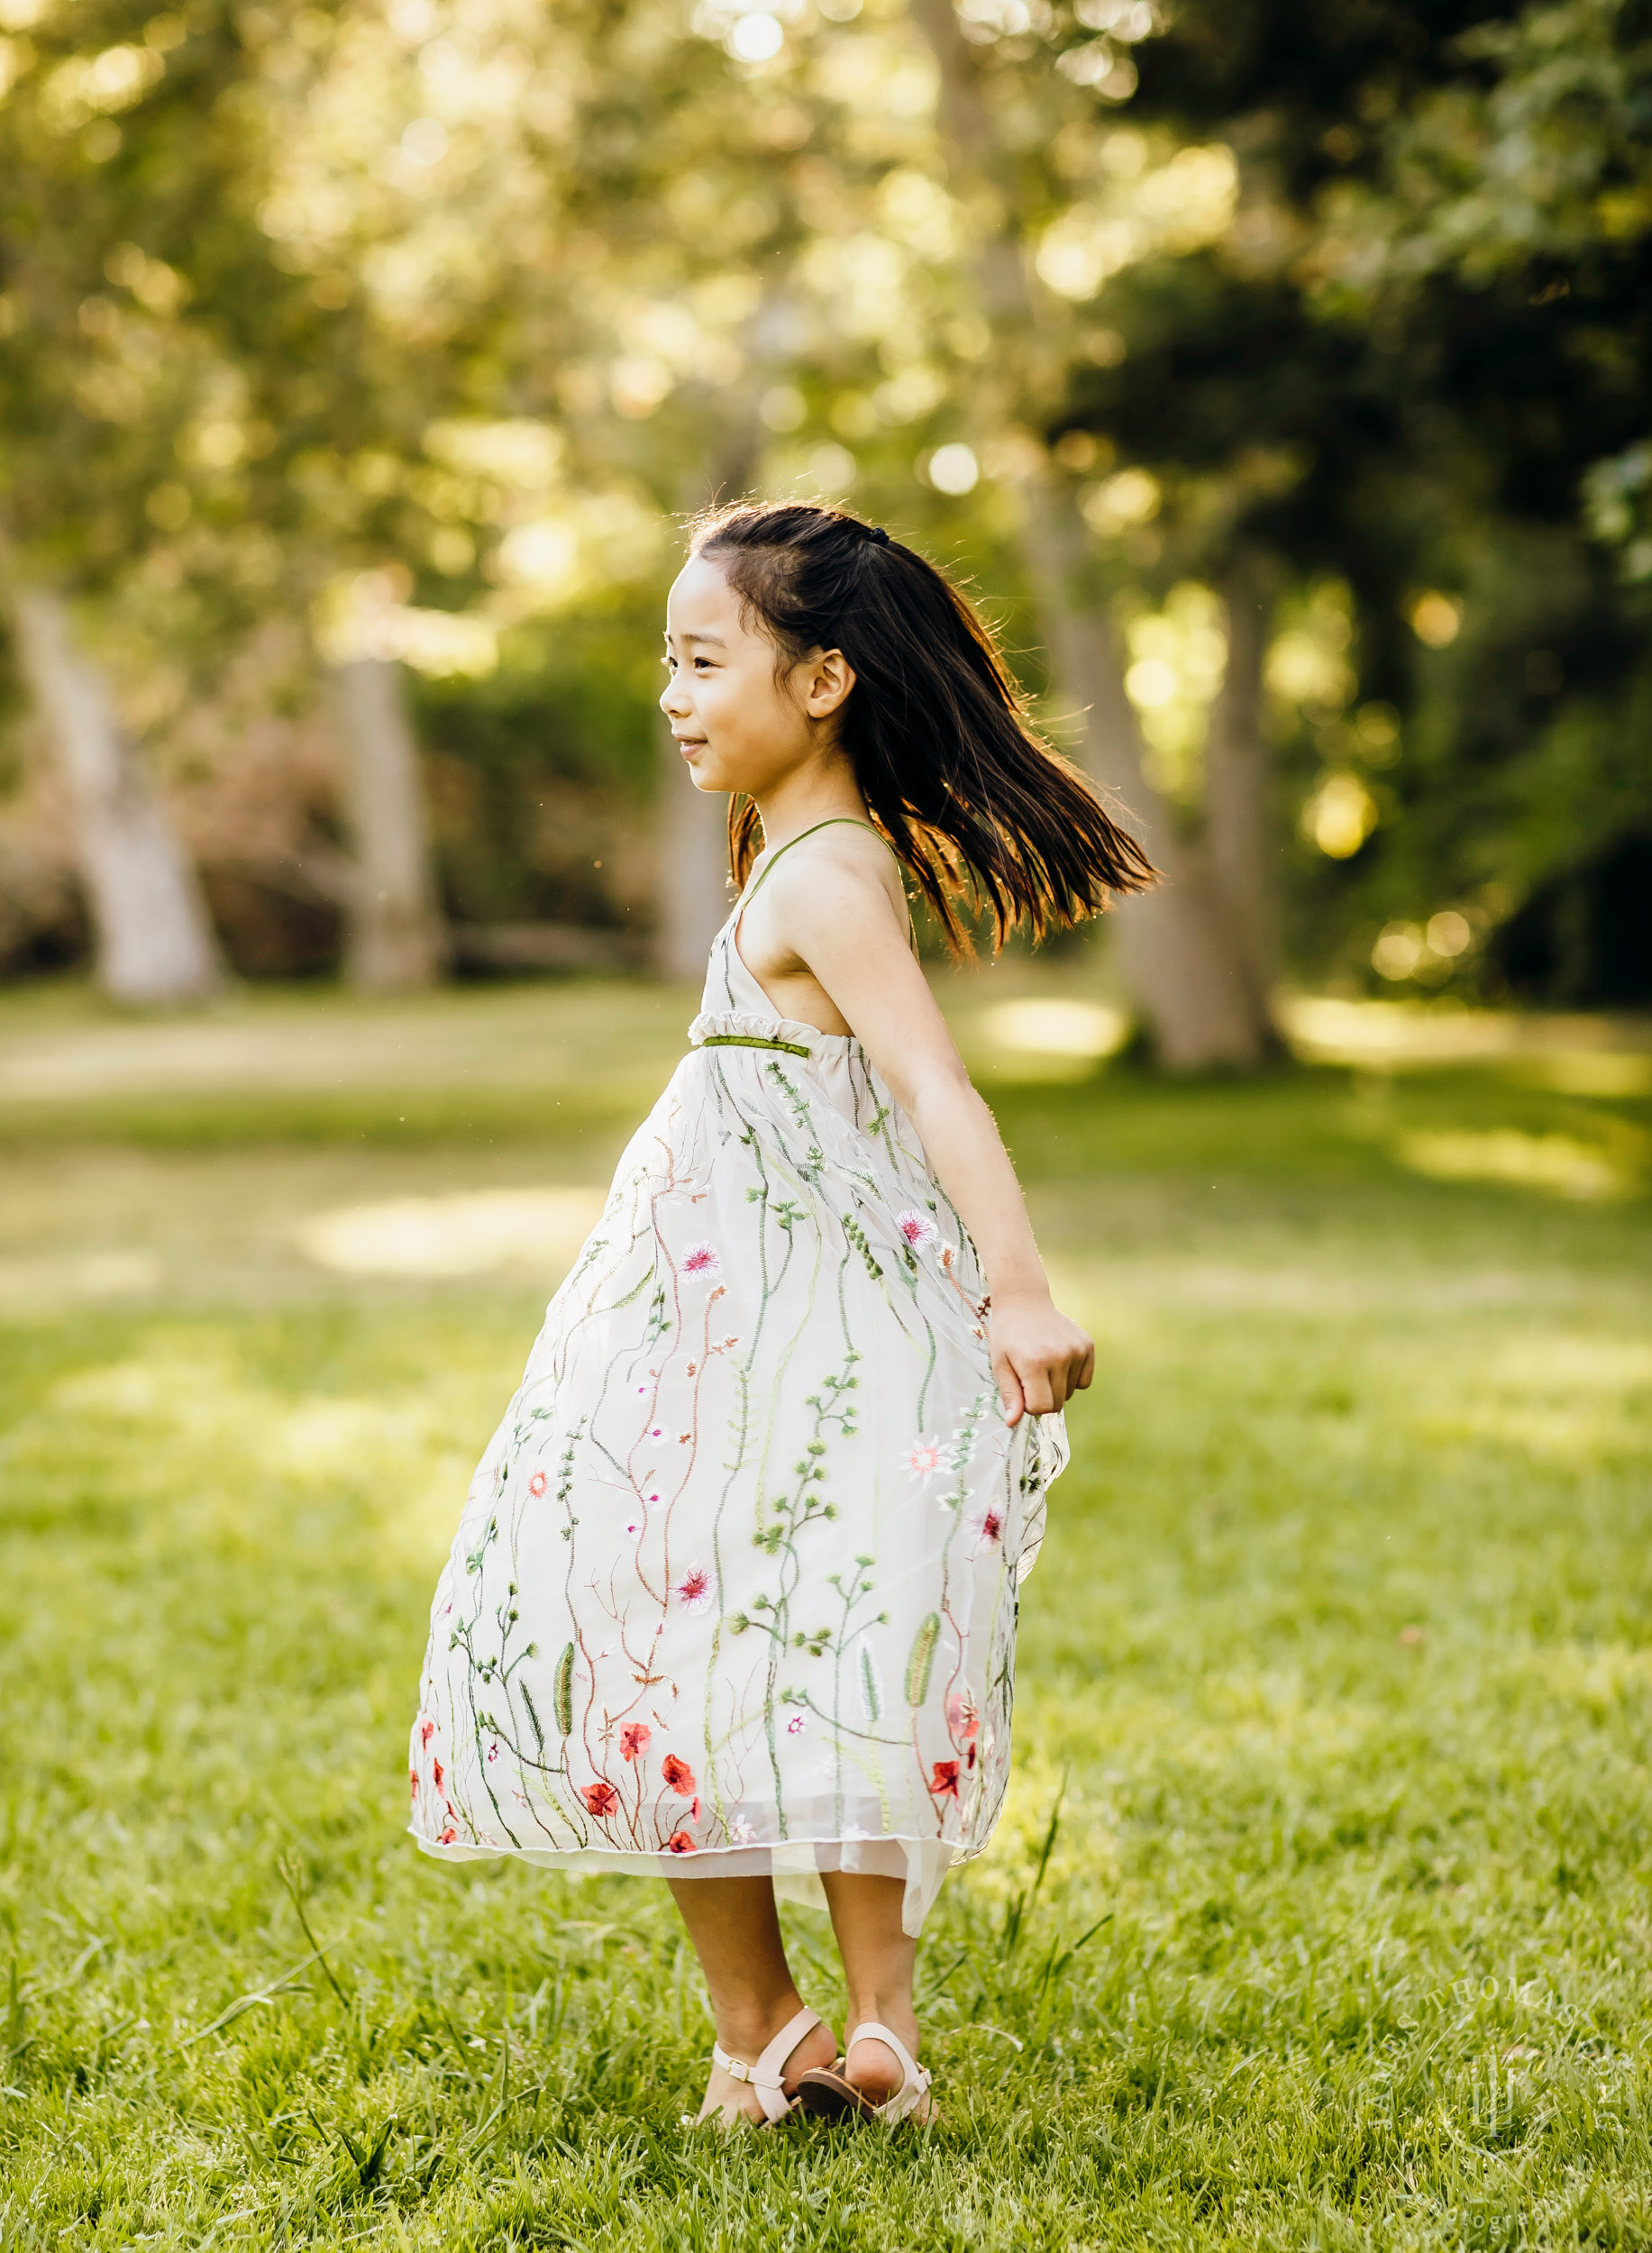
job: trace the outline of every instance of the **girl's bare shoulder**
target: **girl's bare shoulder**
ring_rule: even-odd
[[[788,917],[796,911],[845,910],[856,906],[870,907],[875,893],[887,899],[904,926],[907,917],[907,899],[901,866],[890,847],[869,823],[836,821],[803,838],[776,862],[769,889],[775,894],[775,904]]]

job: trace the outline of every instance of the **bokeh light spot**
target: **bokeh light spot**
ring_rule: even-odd
[[[940,491],[952,497],[961,497],[972,491],[979,480],[980,470],[975,453],[969,446],[961,442],[953,442],[938,447],[929,460],[928,473],[931,483]]]
[[[784,41],[783,28],[776,16],[763,12],[754,12],[738,17],[728,32],[726,43],[730,53],[738,60],[755,63],[770,59],[778,54]]]
[[[424,169],[441,162],[448,151],[449,141],[446,130],[440,121],[430,117],[422,117],[413,121],[403,132],[400,145],[403,154],[411,162]]]

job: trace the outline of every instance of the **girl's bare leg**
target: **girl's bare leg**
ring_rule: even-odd
[[[719,2044],[729,2056],[753,2064],[768,2043],[803,2006],[785,1957],[771,1883],[765,1877],[669,1880],[706,1979]],[[747,2117],[760,2121],[764,2117],[754,2090],[714,2064],[699,2119]],[[832,2064],[837,2049],[831,2030],[823,2024],[810,2030],[785,2063],[782,2084],[790,2094],[804,2070]]]
[[[821,1874],[845,1973],[849,2001],[844,2039],[861,2023],[872,2020],[889,2027],[917,2058],[919,2038],[912,1995],[917,1942],[901,1929],[904,1881],[892,1877],[837,1872]],[[903,2076],[899,2061],[884,2043],[868,2039],[849,2051],[844,2067],[846,2078],[873,2102],[884,2102],[899,2089]],[[928,2099],[922,2101],[912,2117],[920,2121],[929,2116]]]

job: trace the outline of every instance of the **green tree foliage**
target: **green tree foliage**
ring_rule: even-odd
[[[1304,809],[1292,884],[1298,959],[1343,958],[1437,981],[1474,955],[1461,933],[1488,934],[1531,889],[1652,816],[1645,760],[1644,531],[1648,347],[1647,44],[1633,9],[1587,4],[1519,10],[1186,5],[1144,48],[1129,123],[1220,139],[1241,160],[1234,224],[1196,257],[1134,265],[1106,288],[1115,362],[1075,379],[1066,416],[1161,480],[1158,576],[1218,571],[1237,545],[1259,548],[1301,593],[1286,601],[1273,682],[1293,800]],[[1427,944],[1424,928],[1441,913],[1449,953]]]
[[[324,656],[365,647],[416,669],[451,904],[467,917],[620,915],[616,856],[591,841],[650,792],[654,612],[687,506],[751,486],[843,496],[979,574],[1045,689],[1024,541],[1030,495],[1058,488],[1076,515],[1087,588],[1117,620],[1152,784],[1192,817],[1237,604],[1264,616],[1295,957],[1302,970],[1396,968],[1432,916],[1456,915],[1475,942],[1455,954],[1412,945],[1418,974],[1460,977],[1520,898],[1652,817],[1638,735],[1652,543],[1652,444],[1647,427],[1647,40],[1629,0],[1517,6],[1190,0],[965,0],[958,11],[994,139],[959,163],[920,12],[891,0],[779,9],[647,0],[446,7],[433,0],[142,9],[4,0],[0,74],[0,511],[18,548],[93,596],[141,724],[157,743],[250,631],[287,619]]]

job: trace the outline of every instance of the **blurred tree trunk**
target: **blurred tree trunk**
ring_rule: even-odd
[[[1068,487],[1039,479],[1029,492],[1023,542],[1058,681],[1084,714],[1083,763],[1117,803],[1162,877],[1154,889],[1121,899],[1114,911],[1116,943],[1126,986],[1148,1021],[1161,1061],[1173,1071],[1248,1066],[1261,1060],[1269,1038],[1265,993],[1256,990],[1217,879],[1209,846],[1182,834],[1171,807],[1145,775],[1138,724],[1124,688],[1124,663],[1116,626],[1104,602],[1082,597],[1088,537]]]
[[[1182,835],[1170,807],[1145,775],[1138,724],[1124,688],[1124,664],[1118,634],[1089,556],[1089,536],[1070,484],[1046,463],[1044,474],[1030,480],[1022,542],[1059,685],[1081,709],[1084,730],[1082,759],[1102,788],[1113,795],[1163,877],[1154,890],[1121,899],[1114,912],[1120,964],[1127,988],[1146,1020],[1160,1060],[1172,1070],[1254,1066],[1273,1043],[1267,999],[1250,972],[1209,849]],[[951,149],[955,189],[972,186],[1000,214],[998,230],[984,244],[979,268],[983,303],[1002,367],[1029,393],[1041,359],[1038,313],[1026,268],[1027,216],[1020,207],[1014,154],[1002,144],[990,105],[982,98],[973,54],[959,28],[952,0],[911,0],[912,15],[939,66],[943,126]]]
[[[72,807],[79,862],[88,894],[96,939],[96,977],[105,994],[122,1003],[151,1006],[199,1001],[223,984],[222,964],[195,871],[118,716],[108,680],[75,643],[70,614],[60,596],[41,587],[23,585],[10,590],[20,668],[40,713]]]
[[[334,677],[334,703],[345,760],[345,798],[355,861],[344,898],[348,924],[346,967],[351,982],[366,991],[391,992],[427,988],[439,977],[446,952],[432,874],[422,779],[400,665],[389,659],[362,655],[338,665]]]
[[[1267,612],[1272,588],[1265,563],[1254,551],[1242,548],[1235,554],[1224,581],[1228,652],[1222,689],[1212,712],[1206,757],[1205,808],[1211,864],[1258,1009],[1265,1014],[1280,967],[1278,882],[1281,845],[1277,835],[1272,757],[1264,724],[1263,670],[1266,646]]]

